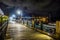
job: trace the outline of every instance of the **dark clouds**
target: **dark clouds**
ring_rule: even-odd
[[[3,3],[10,6],[17,6],[23,9],[25,9],[25,7],[28,9],[26,9],[28,13],[32,13],[33,12],[37,14],[37,13],[41,15],[47,15],[49,11],[50,12],[54,12],[53,13],[57,11],[60,7],[59,0],[2,0]],[[38,13],[38,11],[39,11],[39,12]]]
[[[50,10],[55,10],[55,8],[54,9],[52,9],[52,7],[58,6],[54,4],[52,5],[52,2],[53,0],[44,0],[42,1],[42,0],[2,0],[3,1],[3,3],[7,4],[7,5],[9,5],[9,6],[19,6],[23,8],[23,7],[27,7],[29,10],[47,10],[48,9],[49,10],[49,8],[48,7],[50,7]],[[45,8],[47,8],[45,9]],[[55,0],[54,0],[55,1]],[[54,5],[54,6],[53,6]],[[52,7],[51,6],[52,6]]]

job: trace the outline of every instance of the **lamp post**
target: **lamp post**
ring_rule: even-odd
[[[16,11],[18,16],[22,17],[22,10],[18,10]]]
[[[17,10],[16,13],[17,13],[17,17],[19,20],[19,22],[22,18],[22,10]]]

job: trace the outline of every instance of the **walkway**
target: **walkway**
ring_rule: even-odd
[[[7,32],[6,36],[7,34],[6,40],[54,40],[52,38],[48,36],[35,31],[29,28],[24,26],[24,25],[14,22],[10,22],[8,26]]]

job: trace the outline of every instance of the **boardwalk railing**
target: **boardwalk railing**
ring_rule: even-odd
[[[6,21],[1,25],[0,26],[0,40],[4,40],[4,39],[6,35],[7,28],[8,24],[8,21]]]
[[[41,30],[48,33],[53,35],[54,34],[56,33],[56,26],[54,25],[52,25],[40,23],[37,25],[38,24],[34,23],[34,28],[32,25],[32,21],[24,21],[24,25],[25,24],[29,27],[33,27],[33,28]]]

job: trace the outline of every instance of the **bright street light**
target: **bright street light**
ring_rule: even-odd
[[[22,16],[22,11],[21,10],[17,10],[17,14]]]

